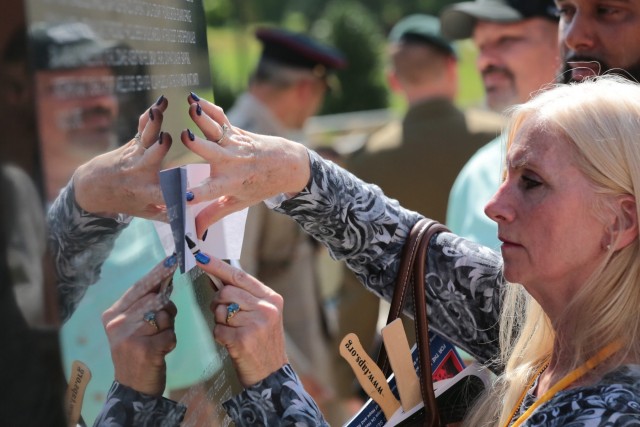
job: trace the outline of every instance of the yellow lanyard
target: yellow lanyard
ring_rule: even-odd
[[[540,406],[548,401],[558,392],[565,389],[571,384],[583,376],[589,371],[593,369],[621,348],[623,344],[619,341],[615,341],[602,348],[599,352],[580,366],[568,374],[560,380],[529,407],[510,427],[518,427]],[[548,359],[541,367],[533,378],[531,382],[524,391],[515,407],[513,412],[506,424],[505,427],[509,426],[509,423],[514,417],[526,395],[535,380],[549,364]]]

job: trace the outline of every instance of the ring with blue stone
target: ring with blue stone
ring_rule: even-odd
[[[240,306],[236,303],[232,303],[227,306],[227,314],[225,322],[228,325],[231,318],[235,316],[240,310]]]
[[[143,320],[151,325],[158,331],[159,329],[158,325],[156,321],[156,313],[152,311],[149,311],[143,314]]]

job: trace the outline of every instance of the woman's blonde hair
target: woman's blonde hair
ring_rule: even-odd
[[[583,82],[559,86],[543,91],[528,102],[513,109],[507,145],[508,150],[517,132],[525,122],[533,124],[543,130],[558,133],[558,143],[570,143],[574,151],[575,164],[591,182],[597,194],[590,209],[598,216],[613,211],[618,217],[617,225],[626,225],[627,219],[616,201],[622,196],[632,195],[636,204],[635,214],[640,218],[637,189],[640,189],[640,85],[615,76],[601,76]],[[609,361],[607,369],[611,370],[627,360],[640,361],[640,314],[640,273],[639,242],[637,237],[631,244],[617,251],[613,240],[606,258],[568,305],[559,323],[574,325],[562,339],[568,340],[566,348],[573,362],[562,375],[582,364],[604,346],[619,338],[624,348]],[[543,359],[550,355],[556,338],[554,328],[539,304],[525,292],[521,285],[508,285],[501,315],[501,361],[505,368],[492,387],[480,400],[468,415],[465,424],[475,426],[504,425],[508,420],[520,396]]]

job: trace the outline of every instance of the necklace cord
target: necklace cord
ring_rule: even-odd
[[[610,343],[580,366],[569,373],[561,379],[530,406],[510,427],[518,427],[540,406],[550,400],[557,393],[565,389],[574,382],[582,377],[588,372],[596,367],[620,349],[623,344],[619,341],[615,341]],[[506,422],[505,427],[508,427],[510,422],[516,414],[526,395],[529,390],[533,385],[533,383],[549,365],[549,359],[548,357],[538,370],[528,385],[523,392],[514,408],[510,418]]]

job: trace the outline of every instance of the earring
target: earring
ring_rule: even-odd
[[[611,250],[611,244],[607,244],[606,248],[608,252],[609,251]]]

